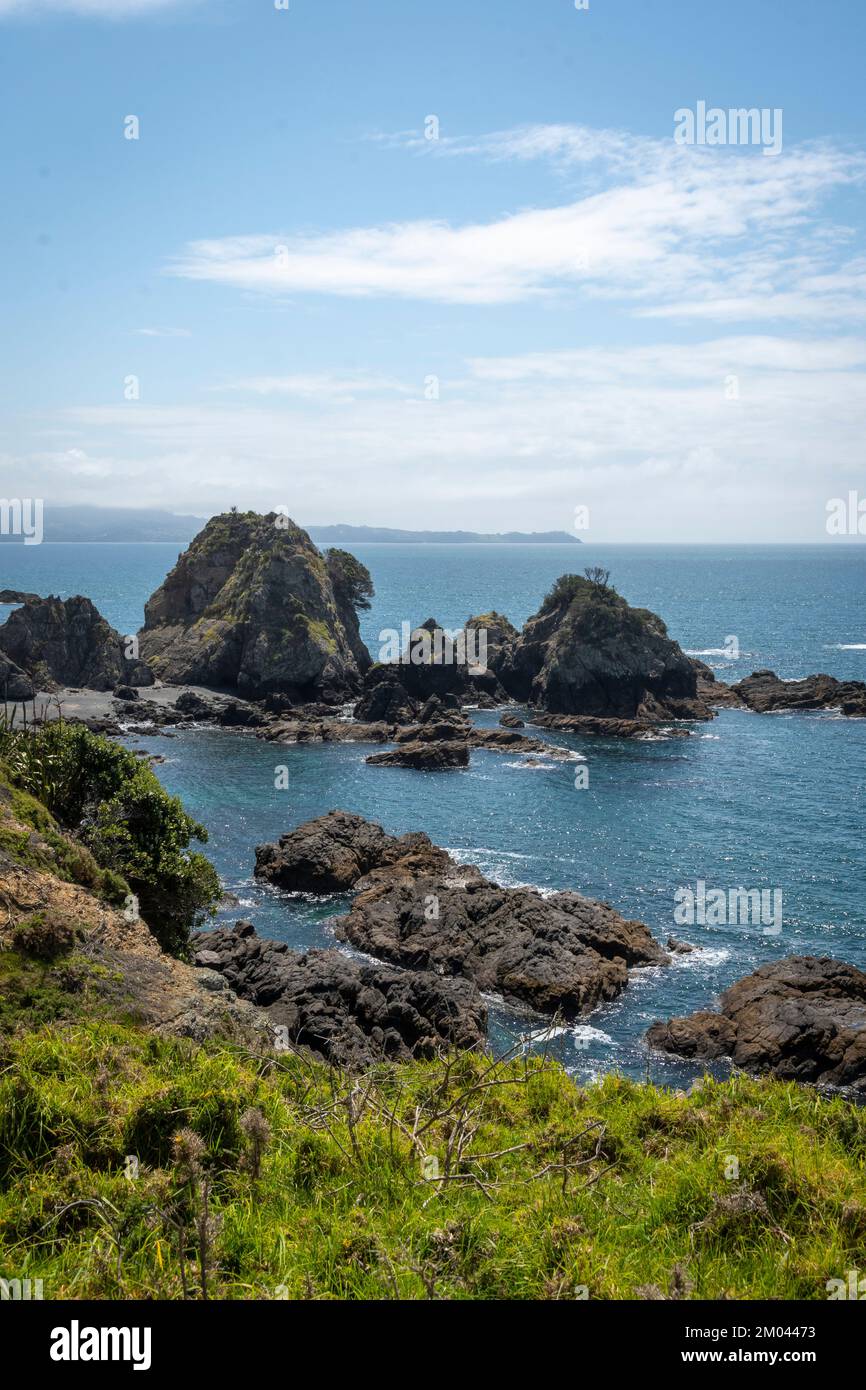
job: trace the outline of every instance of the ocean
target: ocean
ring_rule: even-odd
[[[336,806],[374,818],[395,834],[418,829],[504,885],[531,884],[548,891],[573,888],[646,922],[662,942],[672,933],[704,948],[664,968],[633,972],[625,995],[549,1045],[581,1080],[614,1069],[667,1084],[682,1085],[704,1067],[648,1055],[640,1041],[650,1021],[712,1006],[722,989],[763,962],[794,953],[828,954],[866,968],[866,869],[864,849],[866,722],[829,714],[763,716],[724,710],[686,740],[632,743],[555,735],[586,762],[536,762],[505,754],[474,752],[469,769],[438,774],[365,766],[366,745],[276,747],[246,735],[204,729],[131,740],[166,758],[155,771],[209,831],[208,852],[238,904],[221,915],[253,919],[258,931],[300,949],[334,944],[329,920],[343,909],[345,899],[313,900],[263,889],[252,877],[254,846]],[[496,609],[520,627],[560,573],[601,563],[624,598],[660,613],[673,637],[730,681],[767,666],[788,680],[819,671],[866,680],[866,546],[813,546],[572,545],[568,546],[359,545],[350,547],[372,572],[377,594],[361,628],[374,657],[383,631],[432,617],[452,629],[474,614]],[[140,627],[144,603],[180,553],[177,544],[47,544],[0,546],[0,587],[90,597],[111,624],[126,634]],[[748,924],[682,926],[675,921],[676,889],[702,883],[717,889],[761,889],[782,894],[781,930]],[[494,1043],[542,1025],[492,1002]],[[289,767],[288,790],[275,789],[275,767]],[[575,786],[578,766],[588,770],[588,786]],[[481,712],[477,721],[496,725],[498,714]]]

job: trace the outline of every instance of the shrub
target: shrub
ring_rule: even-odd
[[[215,869],[202,854],[189,850],[191,841],[207,842],[207,831],[185,812],[179,799],[168,794],[151,769],[127,750],[80,726],[57,721],[17,730],[0,729],[0,752],[18,785],[40,799],[64,829],[73,830],[107,876],[108,896],[117,901],[126,883],[138,899],[142,914],[163,948],[179,956],[186,953],[190,931],[217,905],[221,889]]]

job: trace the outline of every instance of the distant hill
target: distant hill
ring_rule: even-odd
[[[46,505],[44,509],[43,540],[51,542],[175,542],[187,544],[202,530],[208,518],[190,515],[178,515],[160,509]],[[564,531],[488,534],[465,531],[417,531],[405,529],[338,524],[306,527],[311,539],[318,544],[333,545],[363,542],[422,543],[426,544],[463,543],[515,544],[524,543],[551,544],[581,544],[577,537]],[[0,533],[0,541],[21,544],[21,536]]]
[[[333,544],[349,542],[398,542],[431,544],[452,543],[465,543],[514,544],[527,543],[550,544],[581,544],[579,538],[565,531],[538,532],[512,532],[488,534],[465,531],[418,531],[379,527],[341,525],[307,526],[310,536],[316,543]]]
[[[203,528],[206,518],[179,514],[157,509],[100,507],[83,505],[77,506],[53,506],[47,503],[44,508],[43,539],[50,542],[172,542],[187,543]],[[15,535],[0,535],[0,540],[20,544],[21,538]]]

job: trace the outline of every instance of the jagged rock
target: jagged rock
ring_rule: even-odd
[[[376,824],[342,811],[334,811],[282,836],[279,844],[258,847],[256,873],[285,888],[323,893],[354,888],[356,893],[350,912],[335,923],[337,936],[371,955],[408,969],[469,978],[479,987],[541,1011],[576,1017],[617,996],[626,986],[629,968],[666,964],[669,958],[642,923],[623,919],[611,906],[568,892],[545,896],[532,889],[505,889],[491,883],[472,865],[461,865],[421,833],[392,837]]]
[[[759,713],[783,710],[804,712],[839,707],[847,715],[866,715],[866,684],[855,681],[840,681],[826,674],[818,674],[794,681],[784,681],[770,670],[762,670],[753,673],[730,688],[748,708]]]
[[[262,727],[268,722],[260,709],[245,701],[210,695],[205,696],[193,691],[184,691],[177,698],[173,706],[176,711],[198,723],[214,723],[227,727]]]
[[[34,684],[30,677],[18,666],[0,651],[0,698],[6,703],[26,702],[32,700],[36,693]]]
[[[447,878],[421,875],[402,882],[400,866],[378,871],[361,883],[350,912],[335,923],[336,936],[369,954],[408,968],[472,977],[480,989],[545,1013],[561,1012],[565,1019],[577,1018],[619,995],[627,984],[629,967],[663,964],[669,960],[642,923],[626,921],[611,907],[568,892],[545,897],[531,889],[507,889],[486,881],[453,886]]]
[[[365,760],[368,765],[398,767],[429,771],[438,771],[469,766],[469,745],[464,741],[444,741],[439,739],[434,741],[413,740],[401,743],[395,749],[368,756]]]
[[[392,724],[409,723],[417,717],[418,707],[417,701],[411,696],[399,676],[399,668],[390,665],[376,664],[365,675],[363,692],[354,709],[354,718],[358,721],[372,723],[382,721]]]
[[[690,661],[696,673],[698,698],[711,708],[744,708],[743,702],[735,688],[718,679],[712,669],[700,659],[692,657]]]
[[[127,685],[119,685],[113,692],[115,698],[124,702],[134,702],[140,700],[139,690],[133,686]]]
[[[527,622],[517,642],[507,644],[496,674],[512,698],[553,713],[656,722],[672,718],[710,718],[710,712],[698,698],[696,669],[677,644],[669,638],[663,620],[646,610],[632,607],[610,587],[569,574],[559,579],[536,615]]]
[[[278,843],[264,844],[256,848],[255,874],[286,890],[320,893],[346,891],[373,868],[397,859],[407,852],[406,839],[388,836],[381,826],[358,815],[338,810],[334,810],[282,835]]]
[[[146,605],[140,641],[142,653],[166,682],[233,690],[250,699],[278,692],[300,702],[319,699],[332,706],[359,692],[362,672],[371,662],[360,639],[356,607],[367,606],[372,586],[365,567],[321,555],[304,530],[284,516],[231,512],[211,519]]]
[[[669,936],[667,943],[667,950],[673,954],[690,954],[701,949],[691,943]]]
[[[362,964],[335,950],[316,950],[300,955],[281,943],[259,939],[250,923],[239,923],[233,928],[219,928],[194,935],[195,963],[220,973],[237,994],[266,1011],[272,1027],[286,1027],[290,1041],[315,1051],[337,1066],[358,1070],[380,1060],[430,1059],[446,1048],[481,1048],[485,1045],[486,1008],[477,989],[469,980],[446,980],[431,972],[398,971],[374,964]]]
[[[518,716],[512,713],[505,713],[500,716],[499,722],[500,726],[508,729],[519,730],[525,728],[525,721]]]
[[[486,667],[496,678],[508,648],[519,639],[519,635],[517,630],[504,615],[493,610],[487,613],[471,617],[465,625],[466,631],[470,633],[474,630],[484,634],[483,642],[486,653]],[[477,650],[481,642],[481,637],[475,639],[473,650]]]
[[[153,674],[143,661],[126,657],[124,639],[104,619],[89,599],[78,596],[65,600],[55,597],[29,601],[14,611],[0,628],[0,649],[43,690],[66,687],[112,690],[119,684],[141,687],[153,684]]]
[[[866,975],[854,966],[825,957],[794,956],[765,965],[728,988],[720,998],[721,1012],[698,1011],[690,1016],[653,1024],[646,1035],[649,1046],[681,1056],[708,1059],[731,1057],[736,1065],[753,1072],[769,1072],[781,1078],[854,1088],[866,1093]]]

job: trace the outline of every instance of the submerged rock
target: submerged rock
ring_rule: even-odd
[[[153,685],[153,674],[143,660],[126,657],[126,640],[108,624],[88,598],[77,596],[64,600],[54,597],[29,601],[14,611],[0,628],[0,650],[30,677],[38,688],[49,690],[65,687],[111,690],[122,684],[137,687]]]
[[[284,944],[258,938],[251,924],[243,922],[194,935],[195,963],[220,973],[237,994],[265,1011],[273,1028],[285,1026],[290,1042],[312,1049],[333,1064],[355,1070],[381,1060],[430,1059],[449,1047],[484,1048],[487,1010],[477,989],[467,980],[446,980],[431,972],[401,971],[353,960],[336,950],[315,950],[299,955]]]
[[[282,836],[278,845],[260,846],[256,852],[256,873],[287,889],[322,892],[355,888],[356,896],[349,912],[334,924],[338,937],[370,955],[407,969],[471,979],[479,988],[546,1013],[560,1011],[568,1018],[578,1017],[620,994],[627,984],[629,968],[665,964],[670,960],[643,923],[624,919],[612,907],[569,892],[545,896],[532,888],[502,888],[486,879],[475,866],[460,864],[421,833],[390,837],[379,825],[337,810]]]
[[[372,585],[366,569],[341,551],[323,557],[303,530],[281,514],[226,513],[209,521],[147,604],[140,638],[141,652],[164,681],[233,690],[250,699],[281,692],[297,702],[321,699],[332,706],[357,693],[370,658],[360,638],[356,608],[368,606]]]
[[[753,1072],[770,1072],[780,1078],[854,1088],[866,1094],[866,974],[853,966],[826,957],[794,956],[762,966],[730,987],[721,995],[720,1012],[700,1011],[686,1017],[654,1023],[646,1035],[648,1046],[684,1057],[707,1059],[730,1057],[736,1065]]]

